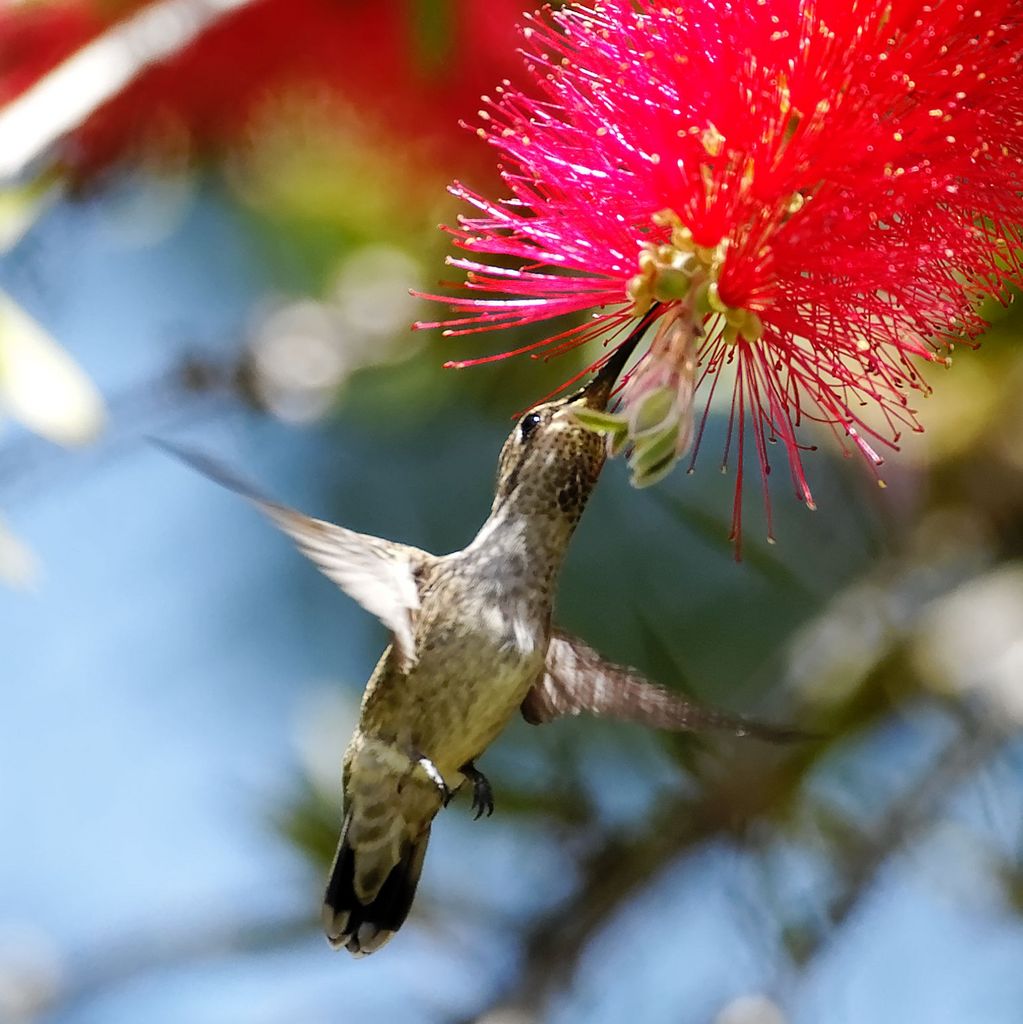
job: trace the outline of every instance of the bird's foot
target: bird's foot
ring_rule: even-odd
[[[437,787],[441,794],[444,806],[447,806],[454,794],[452,790],[448,787],[442,775],[433,762],[425,756],[422,756],[417,759],[416,763],[422,768],[427,776]]]
[[[461,774],[473,784],[473,793],[471,809],[476,811],[474,820],[478,820],[483,815],[491,816],[494,810],[494,803],[492,789],[486,776],[476,768],[473,762],[468,762],[460,768]]]

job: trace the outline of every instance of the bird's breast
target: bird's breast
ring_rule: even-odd
[[[462,607],[453,615],[453,606],[435,601],[424,602],[417,626],[418,660],[404,677],[389,673],[377,681],[363,709],[363,727],[382,735],[391,736],[417,754],[431,758],[448,781],[459,782],[458,769],[488,746],[515,712],[543,668],[549,636],[549,606],[540,598],[464,586],[457,595]]]

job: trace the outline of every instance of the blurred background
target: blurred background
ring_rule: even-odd
[[[464,545],[487,513],[498,448],[515,414],[595,356],[444,371],[440,363],[513,346],[513,340],[412,335],[407,324],[430,312],[407,293],[442,280],[451,178],[497,189],[490,151],[459,123],[504,76],[518,76],[513,28],[527,0],[95,0],[6,0],[0,21],[0,1021],[58,1024],[392,1020],[415,1022],[643,1021],[682,1024],[1019,1024],[1023,1010],[1023,412],[1019,306],[991,306],[982,352],[963,350],[920,411],[928,429],[888,460],[885,491],[825,439],[808,464],[820,511],[810,514],[775,473],[776,544],[769,545],[752,490],[741,564],[727,539],[733,478],[717,472],[726,412],[713,415],[697,473],[634,492],[620,463],[610,464],[570,552],[558,603],[560,621],[608,654],[708,703],[813,730],[822,740],[777,749],[750,741],[651,734],[626,725],[580,720],[534,729],[517,720],[481,762],[495,787],[497,814],[475,823],[461,797],[438,821],[413,917],[393,943],[368,961],[330,952],[318,928],[322,885],[340,820],[339,761],[385,633],[246,506],[145,443],[154,434],[213,453],[274,496],[317,515],[443,553]]]

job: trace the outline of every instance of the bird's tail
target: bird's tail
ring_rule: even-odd
[[[362,956],[376,951],[394,935],[406,919],[412,904],[420,876],[430,833],[429,825],[415,840],[403,842],[398,860],[389,870],[372,899],[362,902],[356,891],[356,858],[370,856],[371,852],[358,853],[348,841],[352,820],[352,811],[348,810],[328,882],[323,909],[323,921],[328,940],[334,948],[344,947],[355,956]]]

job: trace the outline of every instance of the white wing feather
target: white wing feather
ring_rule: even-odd
[[[299,550],[346,593],[379,619],[393,634],[395,644],[406,668],[415,662],[415,615],[419,607],[418,577],[434,557],[415,547],[384,540],[311,517],[265,498],[209,458],[163,441],[156,441],[158,445],[214,481],[238,493],[257,506],[272,522],[295,542]]]

